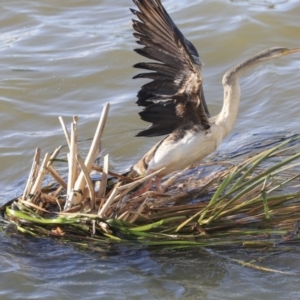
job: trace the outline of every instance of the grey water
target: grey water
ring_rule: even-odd
[[[68,125],[74,115],[79,115],[79,136],[83,139],[92,137],[103,106],[106,102],[111,102],[111,109],[103,140],[103,147],[108,149],[113,166],[117,168],[125,168],[132,164],[156,142],[156,138],[134,138],[135,133],[148,126],[138,118],[139,109],[135,104],[137,92],[143,81],[130,79],[138,72],[131,67],[142,59],[132,50],[138,46],[132,35],[130,7],[134,7],[132,1],[87,0],[67,1],[31,1],[2,0],[0,19],[0,139],[0,205],[23,192],[24,182],[29,171],[35,148],[41,147],[43,152],[52,152],[57,146],[66,144],[57,116],[63,116]],[[99,246],[95,251],[88,251],[49,239],[30,238],[8,231],[0,233],[0,299],[274,299],[299,298],[299,277],[295,271],[300,268],[300,253],[296,246],[292,251],[270,256],[263,262],[270,268],[291,272],[290,276],[280,273],[260,271],[240,266],[231,259],[241,255],[234,251],[229,255],[223,255],[212,250],[190,249],[177,250],[141,248],[122,245]],[[211,0],[183,0],[179,1],[163,0],[165,7],[182,31],[196,46],[203,62],[204,87],[210,111],[214,115],[221,109],[223,93],[221,81],[224,73],[235,64],[266,48],[280,46],[291,48],[300,46],[300,2],[296,0]],[[295,54],[260,65],[246,73],[241,80],[242,97],[236,126],[229,138],[232,145],[240,143],[239,136],[253,132],[271,133],[279,130],[291,131],[299,129],[300,103],[300,54]]]

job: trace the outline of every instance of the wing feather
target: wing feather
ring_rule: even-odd
[[[201,61],[198,52],[191,42],[186,39],[165,10],[160,0],[132,0],[139,10],[131,9],[132,12],[139,20],[133,20],[134,36],[137,40],[138,44],[145,47],[134,50],[140,55],[156,62],[145,62],[134,65],[134,67],[150,71],[136,75],[134,78],[147,78],[153,80],[143,85],[137,95],[138,99],[137,104],[146,108],[140,113],[142,119],[153,124],[148,129],[141,132],[137,135],[149,136],[166,134],[170,133],[185,122],[199,125],[206,129],[210,127],[208,119],[209,115],[204,96],[202,86]]]

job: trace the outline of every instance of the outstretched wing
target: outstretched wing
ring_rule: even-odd
[[[138,39],[137,43],[145,47],[135,50],[137,53],[147,58],[157,61],[158,62],[145,62],[134,65],[135,68],[139,68],[150,71],[149,72],[139,74],[133,78],[148,78],[153,80],[142,86],[137,95],[138,99],[137,104],[146,108],[140,113],[141,118],[145,121],[152,123],[151,127],[139,133],[137,136],[150,136],[161,135],[170,133],[177,127],[188,120],[194,124],[202,125],[204,130],[210,128],[208,120],[209,114],[206,104],[202,88],[201,61],[197,51],[193,44],[187,40],[176,26],[164,8],[160,0],[132,0],[140,10],[131,9],[132,13],[136,15],[139,20],[133,20],[134,36]]]

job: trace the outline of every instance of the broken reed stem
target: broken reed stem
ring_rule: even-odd
[[[45,209],[31,202],[31,200],[25,200],[19,199],[20,203],[25,204],[23,205],[31,207],[33,208],[37,210],[37,211],[41,211],[47,213],[48,213],[50,212]]]
[[[77,154],[76,158],[78,163],[80,166],[85,178],[89,192],[89,196],[91,200],[91,210],[94,211],[96,207],[95,194],[94,187],[92,181],[90,177],[90,175],[85,165],[83,160],[79,154]]]
[[[107,153],[104,158],[104,165],[103,167],[102,178],[99,193],[98,192],[99,198],[104,198],[105,196],[106,189],[107,185],[108,174],[109,160],[109,156]]]
[[[67,194],[69,195],[73,189],[74,187],[77,176],[77,163],[76,159],[77,151],[77,119],[75,116],[71,125],[71,132],[70,147],[70,151],[68,154],[68,160],[69,170],[68,181]]]
[[[67,184],[64,180],[59,174],[53,167],[54,166],[50,165],[47,168],[47,169],[53,178],[66,190],[67,190]]]
[[[134,215],[130,218],[129,223],[134,223],[140,215],[142,212],[147,202],[148,198],[147,196],[141,205],[140,205],[135,213],[132,214]]]
[[[39,171],[36,179],[30,191],[30,194],[33,195],[33,198],[28,201],[30,201],[34,202],[38,194],[40,194],[41,190],[41,185],[45,175],[47,171],[47,164],[50,158],[50,157],[49,153],[46,153],[43,161]]]
[[[91,145],[90,149],[85,161],[85,165],[88,172],[89,173],[90,173],[102,136],[106,121],[110,105],[111,104],[107,103],[106,104],[103,109],[97,128]],[[84,188],[86,183],[84,175],[85,174],[81,171],[75,183],[74,188],[75,192],[74,194],[73,190],[69,192],[67,196],[67,200],[64,209],[66,210],[75,205],[79,204],[82,200],[82,192]]]
[[[120,220],[126,221],[129,215],[129,211],[125,211],[125,212],[121,214],[121,215],[116,218]]]
[[[70,136],[66,126],[64,122],[62,117],[60,116],[59,115],[59,120],[60,122],[65,135],[66,140],[69,148],[70,150]]]
[[[108,170],[107,173],[109,175],[119,179],[126,182],[131,182],[135,181],[135,179],[124,176],[116,173],[112,171]],[[94,170],[98,172],[104,173],[103,172],[103,168],[95,165],[93,165],[92,168]]]
[[[133,182],[119,187],[117,188],[120,193],[120,194],[115,197],[112,201],[111,203],[113,203],[122,200],[121,202],[127,200],[128,200],[129,194],[131,191],[148,180],[149,180],[154,177],[160,172],[165,168],[163,168],[161,169]]]
[[[59,196],[61,193],[63,189],[63,188],[64,187],[60,186],[53,192],[53,196],[57,197],[55,198],[59,197]]]
[[[22,200],[24,200],[27,198],[28,194],[31,189],[33,184],[34,184],[35,179],[36,169],[38,168],[40,161],[41,148],[37,148],[34,156],[32,165],[27,182],[22,196]]]
[[[59,146],[59,147],[55,149],[55,150],[52,154],[48,163],[47,166],[48,168],[51,164],[52,165],[54,159],[56,159],[56,158],[60,152],[60,151],[62,147],[63,146]]]
[[[67,190],[67,184],[64,180],[54,168],[52,165],[53,161],[58,155],[62,147],[60,145],[59,147],[55,149],[55,150],[51,156],[50,159],[47,164],[47,169],[48,171],[52,176],[63,188]]]
[[[98,215],[101,217],[104,217],[105,214],[110,207],[111,203],[113,203],[114,200],[119,191],[119,188],[114,188],[113,192],[111,194],[104,204],[102,208],[98,211]]]
[[[149,179],[153,178],[154,177],[163,170],[166,168],[161,168],[161,169],[154,172],[148,175],[143,177],[140,179],[133,181],[135,182],[129,183],[118,188],[121,192],[122,191],[126,190],[127,194],[129,192]]]

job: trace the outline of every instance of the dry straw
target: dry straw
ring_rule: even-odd
[[[282,138],[282,142],[250,156],[244,156],[223,162],[217,161],[209,163],[211,171],[200,178],[194,180],[192,185],[176,189],[176,185],[180,180],[180,174],[166,182],[176,182],[167,188],[167,193],[161,194],[151,191],[135,198],[133,191],[151,178],[155,177],[156,173],[140,178],[129,178],[109,170],[109,155],[104,156],[103,168],[95,164],[110,104],[106,104],[101,115],[96,131],[86,158],[82,160],[78,145],[78,117],[73,117],[70,134],[61,117],[60,119],[69,149],[67,156],[68,160],[68,179],[55,168],[61,148],[57,148],[52,155],[46,154],[42,162],[40,149],[36,150],[29,176],[22,196],[8,203],[1,208],[7,219],[16,224],[19,231],[36,236],[53,236],[73,241],[99,242],[118,241],[139,243],[149,245],[176,247],[189,246],[218,247],[236,246],[254,248],[270,248],[298,241],[298,229],[300,216],[299,201],[299,174],[300,154],[296,149],[300,138],[297,133],[289,138]],[[101,177],[100,189],[90,177],[91,171],[100,173]],[[50,185],[44,183],[49,181],[50,176],[56,181]]]

